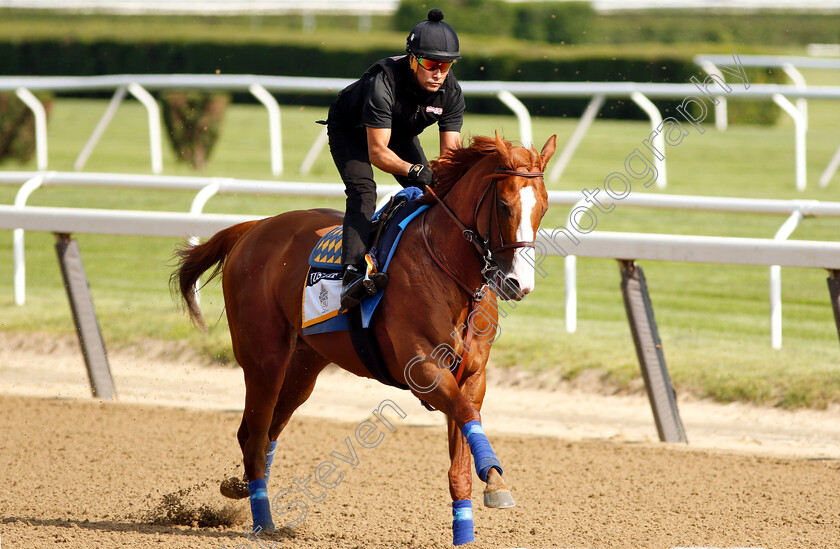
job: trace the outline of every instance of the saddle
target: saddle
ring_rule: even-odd
[[[381,249],[389,252],[394,243],[395,230],[385,231],[396,219],[397,223],[407,216],[399,213],[411,202],[423,194],[417,187],[411,187],[402,191],[390,199],[389,203],[373,215],[371,228],[370,239],[371,244],[369,254],[378,265],[383,265],[388,256],[382,257]],[[343,233],[343,227],[339,225],[335,227],[322,237],[313,249],[309,258],[309,267],[331,271],[340,271],[342,267],[341,260],[341,248]],[[409,208],[413,210],[417,208]]]
[[[340,308],[339,297],[341,286],[341,249],[342,227],[338,225],[321,238],[310,254],[308,275],[303,297],[303,335],[348,330],[357,353],[373,377],[384,384],[404,389],[410,388],[396,381],[386,368],[371,328],[372,317],[382,297],[382,292],[364,298],[359,306],[348,311]],[[412,187],[401,191],[384,207],[374,215],[371,233],[372,245],[368,254],[380,271],[386,272],[404,230],[415,217],[426,210],[428,206],[418,204],[414,199],[423,195],[419,188]]]

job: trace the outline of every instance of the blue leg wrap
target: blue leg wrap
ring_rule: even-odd
[[[265,479],[257,479],[248,483],[250,498],[250,503],[253,520],[253,528],[255,532],[271,531],[275,531],[275,526],[272,520],[268,496],[266,483]]]
[[[470,421],[463,426],[462,432],[467,440],[474,458],[475,466],[478,475],[481,480],[485,482],[490,469],[495,468],[502,474],[503,472],[500,462],[494,453],[479,421]]]
[[[266,463],[265,470],[264,479],[267,485],[269,480],[271,467],[273,460],[277,443],[277,440],[270,443],[269,449],[266,456]]]
[[[453,535],[453,545],[457,546],[475,541],[474,534],[473,512],[471,500],[461,500],[452,503],[453,523],[452,522]]]

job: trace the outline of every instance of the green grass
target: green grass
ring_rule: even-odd
[[[820,407],[840,401],[840,352],[823,271],[802,269],[783,269],[784,348],[774,352],[769,345],[768,272],[767,268],[646,262],[645,270],[668,364],[677,390],[724,401],[743,400],[790,407]],[[639,370],[622,303],[618,266],[613,260],[578,260],[578,332],[568,335],[564,325],[563,260],[554,257],[546,262],[549,275],[501,324],[502,334],[491,357],[494,367],[514,366],[535,371],[551,369],[570,379],[587,369],[596,369],[610,385],[622,390],[638,386]],[[78,237],[105,341],[110,345],[141,345],[150,338],[203,350],[209,357],[230,361],[230,348],[219,285],[213,284],[202,293],[202,306],[211,328],[208,335],[197,333],[166,290],[176,239],[82,235]],[[837,145],[840,110],[831,102],[809,102],[808,191],[794,191],[793,128],[785,118],[777,127],[736,126],[721,134],[710,123],[706,134],[691,133],[680,146],[667,150],[668,193],[693,195],[794,198],[840,201],[840,175],[825,189],[818,189],[815,182]],[[232,105],[223,124],[221,139],[202,175],[335,183],[337,175],[326,150],[306,178],[296,170],[321,127],[313,122],[324,117],[324,108],[282,108],[285,172],[281,178],[270,177],[267,121],[261,106]],[[0,330],[72,334],[73,328],[50,234],[26,233],[27,304],[14,306],[10,231],[1,231],[0,242],[0,294]],[[599,216],[599,230],[772,237],[785,218],[777,216],[674,212],[618,207],[612,214]],[[600,187],[606,174],[622,169],[624,158],[649,135],[647,123],[596,120],[556,189],[571,190]],[[145,111],[134,101],[124,103],[86,167],[87,171],[150,173]],[[35,192],[28,204],[41,205],[187,211],[194,194],[183,192],[48,187]],[[69,170],[105,107],[106,101],[58,98],[49,121],[50,169]],[[224,195],[212,198],[205,211],[269,215],[291,209],[318,206],[342,208],[342,200]],[[497,129],[513,140],[519,137],[514,117],[466,116],[465,134],[491,134]],[[806,219],[793,235],[797,239],[836,240],[840,219]],[[534,137],[539,146],[554,132],[563,144],[575,127],[576,119],[541,119],[534,119]],[[165,174],[194,175],[193,171],[177,163],[168,148],[164,156]],[[564,224],[567,207],[552,207],[544,220],[544,228]],[[0,203],[12,203],[17,187],[0,185]],[[838,77],[806,73],[809,81],[835,85]],[[438,146],[434,135],[424,135],[423,143],[431,157]],[[34,169],[34,161],[25,166],[4,163],[2,169]],[[634,188],[632,192],[656,192],[655,188]],[[378,182],[391,183],[390,176],[379,175]]]

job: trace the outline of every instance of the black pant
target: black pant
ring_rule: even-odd
[[[366,133],[364,129],[348,130],[329,124],[328,131],[330,150],[335,164],[345,185],[346,209],[343,226],[342,265],[362,265],[369,245],[371,218],[375,212],[376,198],[376,185],[373,178],[373,170],[369,158]],[[428,166],[428,162],[417,137],[401,139],[392,139],[388,146],[393,151],[402,159],[413,164],[419,163]],[[395,179],[404,188],[413,185],[406,177],[394,175]]]

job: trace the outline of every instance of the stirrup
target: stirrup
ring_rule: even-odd
[[[370,296],[374,295],[383,289],[387,286],[388,278],[387,274],[378,271],[378,266],[375,257],[370,253],[365,255],[366,270],[363,280],[363,284],[365,289]]]

